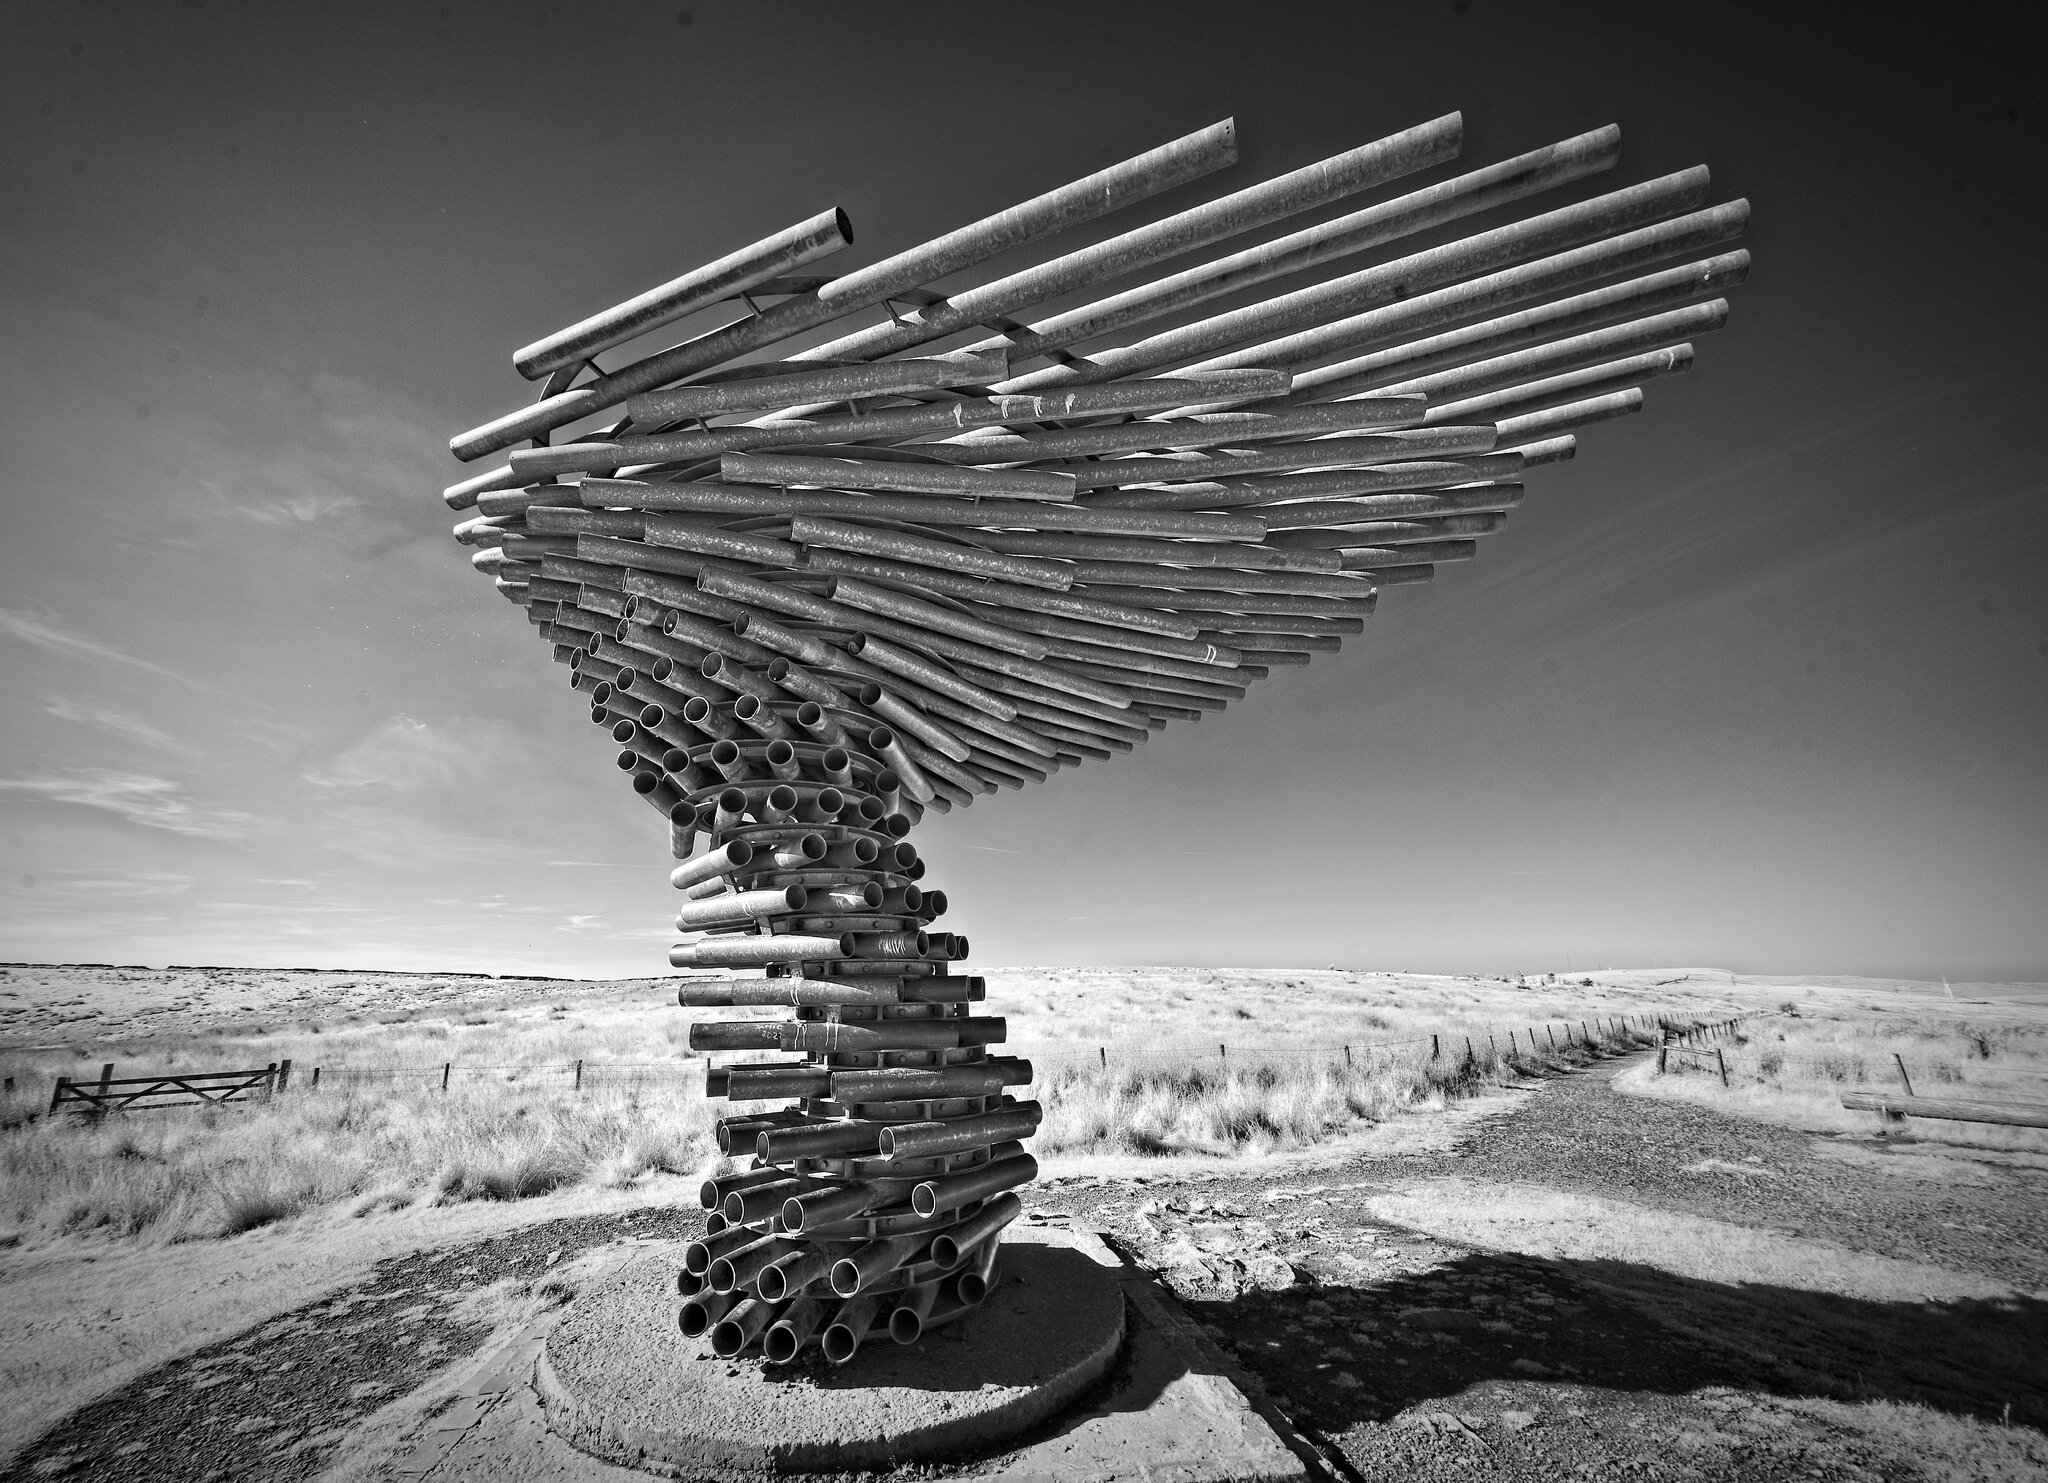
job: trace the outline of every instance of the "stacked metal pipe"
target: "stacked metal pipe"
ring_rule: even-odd
[[[830,210],[523,348],[513,358],[540,400],[451,440],[458,459],[508,458],[445,492],[478,568],[527,613],[617,747],[617,765],[671,826],[682,968],[760,972],[685,979],[684,1006],[785,1006],[790,1017],[695,1024],[713,1095],[733,1099],[719,1142],[747,1166],[704,1186],[712,1230],[689,1251],[681,1323],[721,1352],[790,1360],[813,1341],[842,1362],[875,1330],[905,1341],[978,1302],[1034,1164],[1020,1146],[1037,1124],[1029,1063],[995,1054],[1004,1021],[975,1013],[982,981],[952,972],[967,941],[931,927],[946,905],[905,836],[924,814],[1136,749],[1156,730],[1245,699],[1253,683],[1360,633],[1383,587],[1426,581],[1505,526],[1531,468],[1572,458],[1579,428],[1640,409],[1644,381],[1690,367],[1693,339],[1726,322],[1724,290],[1746,276],[1745,202],[1710,205],[1704,168],[1605,192],[1582,184],[1617,163],[1619,132],[1609,127],[1415,187],[1394,182],[1448,165],[1462,144],[1455,113],[989,278],[978,269],[1233,163],[1235,124],[1217,124],[871,265],[831,278],[803,271],[852,242],[845,214]],[[1214,245],[1367,195],[1370,203],[1214,257]],[[596,357],[684,318],[695,327],[669,348]],[[1419,248],[1410,240],[1475,217],[1475,234]],[[1530,198],[1575,187],[1577,199],[1505,221]],[[1261,286],[1321,270],[1328,276],[1274,295]]]

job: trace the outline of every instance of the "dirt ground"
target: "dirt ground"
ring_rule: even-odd
[[[1343,1478],[2038,1479],[2048,1465],[2048,1172],[2039,1156],[1789,1132],[1615,1089],[1622,1060],[1493,1097],[1437,1137],[1396,1152],[1355,1140],[1249,1171],[1202,1160],[1157,1161],[1149,1170],[1053,1167],[1031,1196],[1031,1218],[1085,1221],[1156,1272],[1316,1448],[1326,1475]],[[40,1433],[6,1465],[5,1476],[209,1483],[254,1475],[282,1483],[348,1467],[369,1419],[544,1306],[573,1296],[553,1274],[584,1254],[636,1237],[688,1235],[702,1218],[671,1188],[657,1204],[521,1221],[510,1208],[495,1233],[396,1252],[293,1304],[123,1381]]]
[[[1907,1142],[1826,1140],[1615,1092],[1612,1062],[1553,1081],[1477,1127],[1455,1153],[1353,1162],[1310,1184],[1220,1178],[1126,1190],[1091,1181],[1052,1188],[1039,1201],[1109,1228],[1165,1278],[1290,1416],[1363,1477],[2039,1478],[2048,1457],[2048,1169],[2025,1155],[1923,1153]]]

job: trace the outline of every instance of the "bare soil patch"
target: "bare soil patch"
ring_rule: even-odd
[[[677,1239],[702,1231],[702,1212],[647,1209],[539,1222],[486,1240],[386,1259],[361,1280],[154,1370],[94,1400],[36,1438],[12,1460],[12,1476],[64,1476],[78,1471],[112,1483],[180,1483],[248,1477],[287,1480],[311,1477],[332,1462],[354,1425],[476,1351],[526,1299],[545,1303],[572,1295],[548,1290],[549,1272],[591,1249],[636,1236]]]

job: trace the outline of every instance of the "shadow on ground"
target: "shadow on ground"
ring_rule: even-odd
[[[1962,1417],[2048,1427],[2048,1303],[2032,1298],[1904,1303],[1873,1302],[1762,1284],[1727,1285],[1690,1279],[1638,1264],[1475,1253],[1427,1273],[1359,1288],[1312,1285],[1185,1305],[1255,1372],[1287,1410],[1328,1433],[1362,1422],[1385,1422],[1413,1408],[1449,1401],[1489,1382],[1556,1382],[1627,1392],[1681,1395],[1714,1385],[1787,1396],[1914,1403]]]

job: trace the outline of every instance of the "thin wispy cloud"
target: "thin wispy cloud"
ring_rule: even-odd
[[[433,524],[421,521],[416,492],[437,482],[441,471],[432,451],[444,436],[409,403],[357,378],[320,372],[278,388],[277,395],[291,410],[279,420],[276,441],[223,441],[204,428],[183,429],[180,461],[193,493],[186,496],[189,512],[204,520],[247,523],[294,532],[352,559],[370,560],[436,535]],[[217,538],[195,530],[200,541]]]
[[[103,769],[75,769],[35,778],[0,779],[0,795],[103,811],[130,823],[195,838],[226,840],[243,838],[254,831],[259,822],[247,812],[204,804],[185,797],[179,783],[152,775]]]
[[[224,501],[223,515],[275,527],[289,527],[312,524],[358,506],[362,502],[351,497],[334,497],[309,492],[290,498],[251,505]]]
[[[382,866],[463,865],[503,867],[538,863],[540,855],[561,850],[564,841],[488,802],[478,792],[477,779],[529,777],[545,769],[527,741],[505,724],[465,716],[428,722],[398,713],[378,723],[353,743],[302,769],[299,776],[316,791],[308,799],[322,814],[321,846]]]
[[[146,722],[111,709],[76,701],[59,693],[45,696],[45,713],[62,720],[87,726],[183,758],[191,759],[200,755],[197,749]]]
[[[374,908],[343,901],[297,901],[285,903],[227,900],[195,902],[191,909],[193,914],[238,920],[262,916],[292,917],[304,914],[326,914],[366,915],[375,912]]]
[[[416,787],[430,781],[446,781],[454,776],[461,757],[427,724],[401,714],[390,717],[368,735],[320,765],[304,770],[303,779],[317,787],[344,790]]]
[[[53,616],[20,609],[0,607],[0,634],[51,652],[129,666],[158,674],[189,684],[197,683],[173,670],[126,652],[95,637],[68,627]]]
[[[25,884],[0,883],[0,893],[14,898],[9,910],[17,909],[23,900],[31,897],[67,906],[80,901],[132,900],[174,897],[188,892],[195,883],[195,877],[177,872],[146,870],[137,871],[62,869],[25,877]]]
[[[309,748],[319,740],[320,733],[312,726],[242,717],[224,726],[219,734],[251,742],[274,752],[297,753]]]
[[[517,775],[516,769],[531,762],[531,752],[503,725],[461,718],[433,725],[401,713],[388,717],[354,743],[302,773],[304,780],[320,788],[344,791],[379,790],[413,790],[464,785],[478,775],[491,775],[496,769],[509,768],[505,775]]]
[[[402,807],[347,804],[329,808],[321,820],[321,847],[366,862],[381,869],[466,866],[503,868],[519,861],[525,848],[501,837],[473,833],[457,824],[424,819]]]

